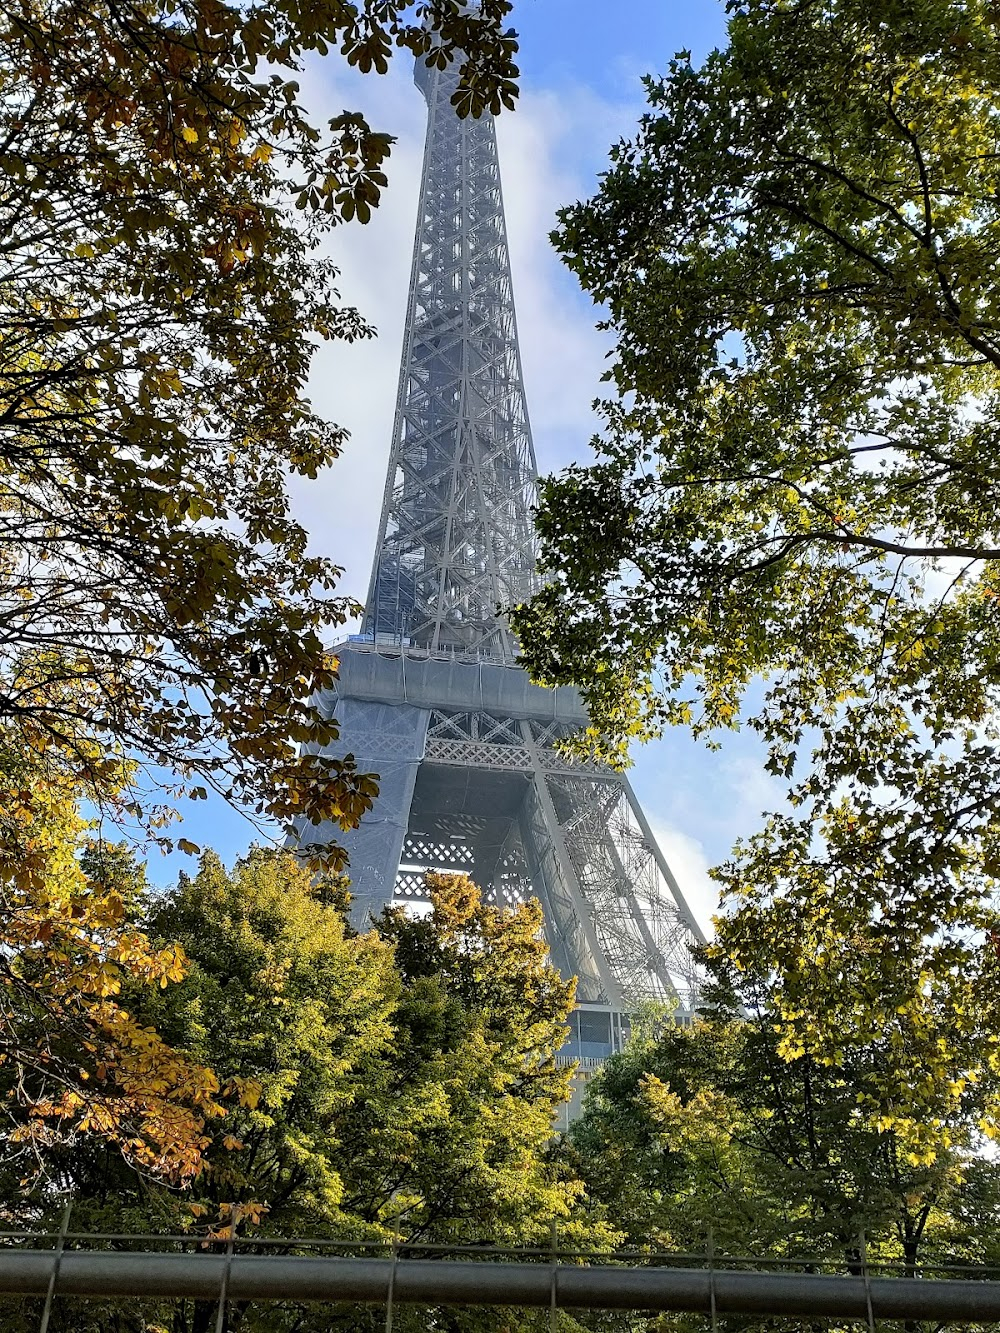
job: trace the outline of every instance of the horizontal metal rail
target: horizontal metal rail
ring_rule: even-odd
[[[1000,1319],[1000,1282],[842,1276],[723,1270],[451,1261],[259,1256],[63,1251],[59,1257],[57,1296],[218,1299],[227,1272],[228,1300],[387,1303],[391,1284],[394,1304],[545,1307],[641,1310],[731,1313],[797,1316],[988,1321]],[[57,1257],[54,1251],[0,1250],[0,1295],[39,1296],[47,1292]]]
[[[707,1251],[578,1249],[560,1244],[554,1252],[552,1246],[505,1246],[482,1242],[449,1243],[377,1239],[355,1240],[314,1236],[263,1236],[251,1234],[234,1238],[235,1253],[257,1254],[274,1248],[298,1255],[305,1249],[326,1255],[411,1258],[471,1256],[478,1260],[497,1259],[516,1261],[545,1260],[577,1260],[592,1265],[638,1265],[727,1269],[748,1268],[754,1271],[791,1271],[809,1274],[841,1271],[844,1262],[831,1255],[775,1256],[714,1251],[714,1262]],[[8,1241],[20,1248],[49,1249],[59,1244],[75,1249],[119,1251],[126,1246],[146,1252],[202,1253],[211,1240],[198,1232],[166,1233],[68,1231],[64,1233],[21,1229],[0,1231],[0,1254]],[[921,1259],[906,1272],[903,1260],[868,1259],[863,1269],[869,1274],[931,1278],[969,1277],[977,1281],[1000,1280],[1000,1266]],[[219,1253],[224,1242],[215,1241],[212,1252]]]

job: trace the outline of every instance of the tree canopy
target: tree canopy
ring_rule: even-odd
[[[611,1237],[607,1228],[585,1226],[577,1208],[582,1186],[553,1141],[553,1118],[569,1093],[571,1069],[556,1063],[574,990],[552,970],[540,938],[537,904],[501,912],[482,903],[478,890],[465,877],[432,876],[432,910],[423,920],[388,912],[375,930],[357,936],[347,927],[335,883],[317,882],[292,856],[257,849],[228,872],[212,852],[165,898],[150,898],[149,937],[183,948],[190,963],[182,981],[154,992],[135,987],[125,997],[135,1014],[191,1059],[210,1065],[225,1092],[227,1115],[206,1126],[206,1166],[182,1193],[144,1178],[117,1154],[93,1140],[50,1151],[48,1180],[19,1206],[26,1215],[50,1210],[53,1196],[74,1198],[74,1229],[199,1236],[206,1245],[224,1244],[234,1226],[242,1239],[312,1237],[344,1241],[424,1241],[445,1244],[548,1244],[556,1222],[568,1248],[598,1247]],[[231,1328],[376,1330],[385,1323],[382,1310],[283,1309],[264,1305],[231,1311]],[[63,1312],[70,1328],[142,1329],[156,1310],[71,1303]],[[176,1333],[196,1333],[215,1326],[214,1303],[170,1307]],[[497,1326],[482,1311],[439,1315],[456,1333]],[[399,1328],[427,1328],[427,1311],[398,1311]],[[510,1314],[512,1331],[543,1326],[540,1316]],[[10,1318],[24,1320],[26,1307],[17,1305]]]
[[[790,1062],[779,1057],[767,989],[757,984],[725,995],[714,990],[715,1010],[689,1027],[666,1025],[633,1041],[596,1077],[571,1137],[592,1207],[605,1209],[608,1221],[623,1232],[626,1248],[705,1254],[710,1244],[721,1267],[748,1255],[813,1262],[839,1272],[859,1272],[862,1258],[908,1274],[933,1272],[937,1265],[995,1263],[995,1220],[1000,1198],[1000,1169],[977,1153],[975,1107],[967,1104],[964,1126],[949,1149],[929,1165],[912,1162],[906,1141],[891,1130],[875,1130],[858,1111],[858,1095],[865,1096],[880,1077],[878,1044],[852,1043],[837,1068],[804,1054]],[[656,1328],[697,1330],[704,1316],[662,1316]],[[720,1328],[775,1328],[774,1318],[720,1318]],[[640,1317],[610,1327],[648,1328]]]
[[[136,1006],[183,978],[188,963],[176,939],[153,943],[137,923],[137,879],[133,865],[87,842],[89,831],[77,805],[89,793],[68,779],[56,781],[0,733],[0,1171],[6,1215],[14,1215],[19,1193],[50,1189],[52,1162],[61,1149],[76,1153],[88,1139],[118,1153],[144,1176],[168,1180],[172,1186],[188,1184],[201,1171],[212,1136],[210,1124],[225,1114],[225,1101],[214,1071],[187,1052],[171,1046],[148,1022],[136,1017]]]
[[[316,341],[370,335],[361,314],[339,304],[331,267],[314,253],[325,228],[368,216],[383,190],[390,137],[348,111],[322,126],[311,122],[294,76],[307,57],[334,54],[351,67],[383,73],[395,47],[434,63],[463,62],[456,102],[463,115],[513,103],[516,39],[502,27],[509,0],[489,0],[474,9],[449,3],[226,3],[222,0],[137,0],[124,6],[97,0],[15,0],[0,20],[0,475],[0,722],[20,729],[27,743],[90,774],[85,742],[142,760],[124,811],[156,835],[171,807],[142,792],[142,771],[199,797],[210,787],[251,813],[288,825],[297,817],[349,825],[370,805],[373,781],[319,752],[337,731],[309,702],[311,691],[331,685],[336,669],[322,638],[355,608],[334,593],[338,567],[309,554],[305,530],[290,516],[285,482],[289,473],[313,477],[339,454],[345,433],[314,414],[303,391]]]
[[[597,196],[563,211],[554,241],[587,290],[604,306],[617,343],[597,460],[546,482],[540,520],[548,585],[517,621],[530,669],[544,681],[578,683],[592,710],[592,747],[620,762],[627,739],[682,722],[701,735],[746,724],[763,739],[769,771],[787,781],[785,802],[720,872],[729,908],[717,944],[737,965],[777,971],[787,987],[779,1017],[787,1056],[805,1049],[836,1064],[844,1025],[882,1037],[893,1089],[874,1119],[909,1118],[916,1150],[932,1153],[948,1139],[938,1094],[996,1074],[996,1040],[972,1035],[997,1031],[993,897],[998,869],[997,690],[1000,349],[997,298],[1000,162],[995,111],[1000,75],[995,9],[984,0],[742,1],[730,7],[729,44],[696,68],[683,52],[647,88],[650,106],[634,141],[617,145]],[[995,1132],[995,1103],[983,1120]]]
[[[303,391],[317,340],[369,336],[363,317],[339,303],[333,269],[316,252],[325,229],[369,215],[383,191],[390,137],[347,110],[325,125],[312,123],[294,76],[308,58],[330,55],[363,72],[384,73],[394,48],[434,64],[462,62],[455,102],[460,115],[513,104],[515,36],[502,28],[508,0],[488,0],[474,10],[448,3],[225,4],[224,0],[16,1],[0,17],[0,842],[0,1078],[5,1116],[4,1163],[31,1180],[33,1163],[61,1144],[113,1143],[149,1175],[187,1181],[200,1172],[213,1121],[240,1092],[135,1016],[147,990],[180,982],[188,964],[174,937],[153,945],[140,926],[141,887],[123,893],[112,860],[83,852],[97,825],[110,822],[167,845],[176,796],[217,793],[251,815],[289,827],[295,818],[350,826],[371,803],[375,778],[321,752],[337,731],[310,697],[335,679],[336,663],[322,640],[353,608],[335,593],[338,567],[308,554],[307,534],[289,513],[287,475],[314,476],[338,455],[345,433],[314,414]],[[317,846],[317,859],[340,857],[336,845]]]

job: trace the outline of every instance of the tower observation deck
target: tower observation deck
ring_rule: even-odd
[[[533,522],[536,466],[522,380],[494,119],[459,119],[451,103],[458,71],[433,71],[418,61],[415,79],[428,104],[428,120],[393,438],[372,575],[361,634],[338,646],[341,679],[324,704],[339,720],[338,754],[354,753],[360,770],[379,773],[380,795],[358,829],[340,836],[349,851],[354,913],[359,928],[389,903],[421,902],[425,871],[465,871],[498,906],[539,898],[552,959],[563,975],[579,977],[570,1052],[600,1058],[618,1045],[629,1013],[645,998],[689,1003],[697,978],[688,945],[704,939],[625,776],[605,768],[566,759],[554,745],[589,722],[577,691],[536,687],[519,664],[518,647],[502,611],[526,599],[537,585]],[[302,840],[332,836],[323,828],[299,832]]]

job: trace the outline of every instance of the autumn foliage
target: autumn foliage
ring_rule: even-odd
[[[20,1207],[53,1216],[52,1187],[73,1196],[73,1229],[189,1236],[193,1245],[211,1250],[237,1236],[244,1247],[297,1251],[295,1236],[385,1244],[395,1236],[412,1242],[547,1244],[555,1223],[567,1248],[597,1247],[609,1240],[608,1227],[581,1212],[581,1183],[553,1139],[553,1121],[568,1095],[572,1069],[557,1060],[574,989],[553,970],[540,935],[537,903],[501,910],[483,903],[478,889],[462,875],[430,877],[431,910],[423,919],[389,912],[366,934],[350,930],[334,887],[317,881],[290,855],[255,849],[228,871],[211,851],[170,893],[147,896],[149,938],[181,943],[188,957],[184,978],[163,988],[133,979],[121,999],[139,1020],[216,1072],[228,1114],[206,1120],[201,1137],[210,1139],[203,1168],[184,1191],[143,1177],[111,1143],[93,1137],[50,1146],[48,1181],[38,1183]],[[384,1312],[350,1305],[276,1309],[233,1302],[233,1327],[357,1332],[384,1327]],[[66,1303],[61,1328],[143,1330],[155,1307]],[[162,1303],[158,1317],[181,1333],[214,1328],[216,1302]],[[103,848],[99,856],[123,896],[142,891],[142,876],[122,850]],[[440,1316],[423,1310],[403,1310],[396,1322],[415,1333]],[[454,1328],[480,1328],[481,1312]]]
[[[334,592],[340,569],[307,551],[307,534],[289,513],[286,477],[316,477],[340,452],[345,433],[314,414],[303,391],[317,340],[369,336],[363,317],[339,302],[330,265],[315,255],[323,231],[350,218],[366,219],[382,194],[390,138],[347,111],[323,126],[311,123],[292,75],[306,55],[333,52],[362,71],[383,71],[395,45],[439,63],[463,53],[460,111],[513,102],[515,38],[500,28],[507,0],[491,0],[476,11],[435,2],[415,12],[400,3],[244,6],[213,0],[138,0],[123,7],[98,0],[15,0],[0,22],[0,486],[0,716],[66,745],[82,733],[132,752],[152,780],[197,797],[212,789],[249,813],[288,826],[296,818],[349,826],[369,807],[375,784],[346,761],[321,754],[337,727],[310,703],[311,694],[332,685],[337,667],[323,640],[355,607]],[[170,802],[150,802],[135,786],[129,812],[159,838]]]
[[[135,905],[123,897],[99,856],[86,857],[87,826],[78,811],[79,789],[71,779],[36,769],[6,749],[0,752],[0,1082],[3,1097],[5,1160],[21,1159],[24,1184],[29,1182],[57,1144],[71,1144],[86,1133],[115,1146],[140,1170],[183,1183],[201,1170],[207,1122],[224,1114],[217,1078],[204,1064],[168,1046],[153,1028],[138,1022],[119,999],[123,986],[163,988],[181,979],[187,969],[183,948],[170,942],[156,947],[134,923]]]
[[[345,433],[314,414],[303,391],[317,340],[368,336],[363,317],[340,304],[331,267],[315,251],[327,227],[369,216],[385,185],[390,139],[350,111],[317,126],[301,103],[295,75],[305,57],[331,54],[363,72],[384,72],[395,47],[438,64],[461,58],[460,114],[513,103],[516,40],[501,27],[508,0],[489,0],[474,11],[436,0],[417,9],[396,2],[245,5],[218,0],[16,1],[0,17],[0,760],[2,1040],[9,1145],[27,1159],[90,1134],[117,1144],[140,1169],[182,1181],[198,1173],[209,1122],[222,1113],[215,1075],[133,1019],[119,992],[174,984],[186,971],[181,949],[151,946],[135,922],[135,906],[81,864],[83,802],[99,829],[113,824],[169,849],[176,798],[217,795],[272,828],[301,820],[351,826],[371,804],[375,778],[323,752],[338,730],[311,700],[335,681],[336,663],[323,642],[354,608],[335,592],[339,569],[307,551],[307,534],[289,513],[286,477],[313,477],[338,455]],[[341,859],[334,843],[316,846],[317,859]]]

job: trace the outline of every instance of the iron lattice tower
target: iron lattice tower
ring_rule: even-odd
[[[421,901],[425,870],[465,870],[494,902],[507,905],[535,895],[542,903],[553,962],[578,980],[577,1054],[605,1054],[621,1035],[620,1017],[648,997],[688,1002],[696,979],[688,946],[704,938],[624,776],[562,757],[555,742],[587,725],[587,714],[576,691],[535,687],[518,663],[518,649],[501,610],[525,599],[536,585],[536,548],[531,516],[536,470],[521,373],[495,130],[492,117],[459,120],[450,104],[457,74],[430,70],[418,61],[416,80],[428,103],[428,123],[393,441],[363,632],[340,647],[340,682],[325,704],[341,725],[337,752],[355,754],[360,768],[379,773],[381,789],[372,813],[347,836],[357,924],[392,901]]]
[[[513,606],[531,593],[535,579],[535,544],[531,517],[536,471],[521,374],[495,131],[492,117],[458,119],[450,102],[457,75],[431,71],[418,62],[417,82],[427,97],[429,114],[393,442],[364,628],[369,635],[431,650],[463,651],[509,659],[515,650],[509,631],[497,615],[497,606]]]

